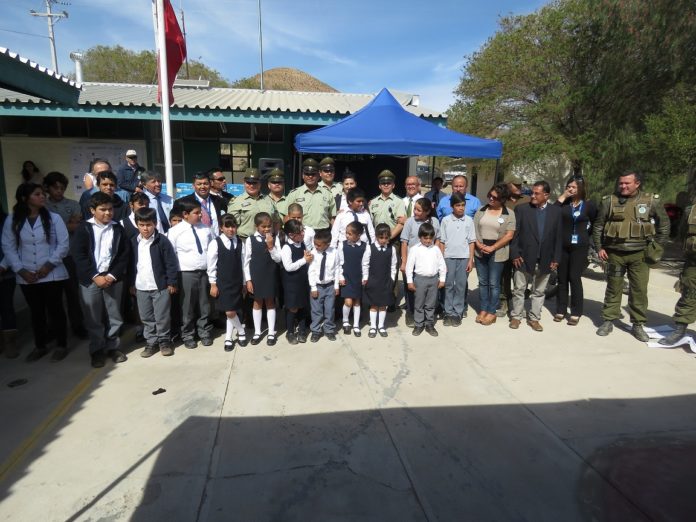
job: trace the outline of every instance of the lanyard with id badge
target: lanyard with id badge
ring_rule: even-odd
[[[579,236],[577,233],[576,225],[578,220],[581,215],[584,204],[582,200],[578,206],[573,208],[571,215],[573,220],[573,231],[571,237],[571,244],[576,245],[579,243]]]

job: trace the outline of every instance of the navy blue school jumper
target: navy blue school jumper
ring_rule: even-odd
[[[379,307],[390,306],[394,304],[393,282],[391,278],[391,271],[392,253],[393,246],[388,245],[383,252],[380,246],[373,244],[370,246],[371,252],[367,283],[364,288],[364,295],[366,304]]]
[[[272,298],[276,298],[277,280],[277,264],[271,257],[265,241],[258,241],[257,236],[253,235],[250,241],[251,245],[250,274],[254,292],[253,296],[255,300]]]
[[[308,299],[310,291],[308,277],[308,264],[306,264],[295,271],[289,272],[284,269],[283,270],[284,305],[286,309],[297,308],[306,308],[308,305]],[[306,248],[303,241],[298,246],[288,242],[287,245],[290,249],[292,262],[295,262],[303,258]]]
[[[344,298],[353,299],[362,299],[362,259],[367,244],[363,241],[359,246],[355,245],[350,245],[348,241],[344,241],[342,246],[343,252],[343,276],[347,284],[341,287],[340,295]]]
[[[237,238],[236,248],[232,249],[227,249],[220,237],[216,238],[218,251],[217,268],[217,284],[219,291],[219,295],[216,301],[216,308],[220,311],[241,311],[242,303],[243,268],[242,253],[242,240]]]

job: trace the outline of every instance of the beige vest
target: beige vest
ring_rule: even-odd
[[[654,236],[656,232],[654,223],[650,217],[650,213],[653,197],[652,193],[645,193],[641,192],[637,197],[627,199],[623,205],[619,203],[619,198],[615,195],[611,195],[610,210],[610,214],[604,228],[604,237],[609,238],[620,239],[626,241],[644,241]]]

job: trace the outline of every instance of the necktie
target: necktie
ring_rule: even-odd
[[[158,217],[161,223],[163,233],[167,233],[170,227],[168,217],[165,212],[162,205],[160,194],[155,197],[157,203],[157,207]]]
[[[407,217],[411,217],[412,213],[413,202],[412,198],[409,198],[409,203],[407,209]]]
[[[199,254],[203,253],[202,245],[200,240],[195,230],[195,228],[192,224],[192,232],[194,236],[196,243],[197,249]]]
[[[204,200],[206,201],[202,201],[202,216],[201,220],[203,224],[207,226],[211,226],[212,225],[212,221],[209,209],[210,204],[211,204],[209,200]]]
[[[351,211],[352,214],[354,219],[353,221],[355,222],[359,222],[359,220],[356,212],[355,211]]]
[[[323,253],[322,251],[322,259],[320,267],[319,281],[321,282],[325,279],[326,263],[326,258],[327,254],[325,250]]]

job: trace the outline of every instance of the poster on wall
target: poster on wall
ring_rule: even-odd
[[[139,163],[145,165],[146,161],[144,146],[143,142],[134,143],[132,142],[113,143],[85,142],[76,142],[71,145],[70,156],[70,167],[71,177],[69,187],[72,187],[74,192],[73,196],[65,195],[68,197],[73,197],[78,199],[84,190],[83,177],[88,172],[90,163],[96,158],[105,159],[111,164],[113,172],[116,173],[120,165],[125,162],[124,154],[127,150],[133,148],[139,153]]]

